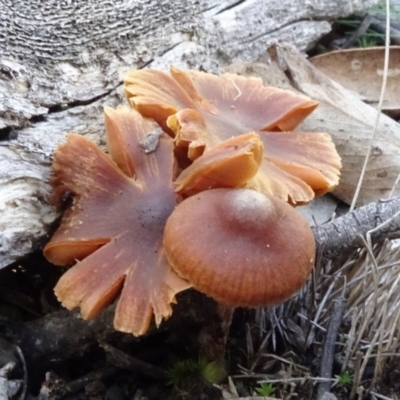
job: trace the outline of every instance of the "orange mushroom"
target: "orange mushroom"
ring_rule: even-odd
[[[167,262],[162,243],[162,238],[165,222],[176,205],[177,197],[172,183],[176,173],[172,139],[163,133],[159,138],[158,145],[154,151],[147,154],[143,145],[149,133],[154,133],[155,125],[143,119],[137,111],[126,108],[105,108],[105,117],[109,155],[100,150],[96,145],[84,137],[74,134],[69,135],[66,143],[56,150],[54,164],[54,197],[57,202],[68,190],[73,196],[72,206],[65,212],[59,228],[44,249],[44,253],[48,260],[57,265],[77,263],[61,277],[55,289],[58,298],[69,310],[80,306],[82,315],[86,319],[94,317],[120,294],[115,314],[114,325],[117,330],[140,335],[146,333],[154,312],[156,325],[172,314],[171,302],[174,302],[175,294],[191,286],[174,273]]]
[[[194,288],[212,297],[222,303],[233,306],[264,306],[281,302],[294,294],[304,284],[314,265],[315,245],[313,234],[307,222],[301,214],[288,204],[273,196],[267,196],[251,189],[214,189],[197,194],[181,202],[167,220],[163,241],[168,260],[177,274],[192,284]]]
[[[179,175],[175,182],[177,192],[189,196],[205,190],[216,188],[232,188],[245,186],[249,180],[255,176],[259,168],[262,161],[263,151],[263,144],[259,136],[254,133],[249,133],[234,137],[218,144],[198,158]]]
[[[247,187],[256,189],[264,193],[274,195],[293,204],[307,203],[316,195],[321,195],[332,190],[338,183],[341,165],[340,159],[329,135],[324,133],[277,132],[292,130],[315,109],[318,104],[308,98],[289,91],[271,87],[265,87],[260,79],[243,77],[232,74],[214,75],[196,71],[182,71],[172,67],[170,76],[162,72],[153,70],[130,71],[125,79],[125,90],[131,105],[143,115],[154,119],[173,136],[178,149],[186,151],[190,160],[196,160],[217,145],[232,137],[252,132],[258,133],[264,144],[264,158],[256,175],[247,183]]]

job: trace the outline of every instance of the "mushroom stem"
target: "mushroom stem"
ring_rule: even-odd
[[[222,362],[225,356],[227,344],[234,313],[236,307],[227,305],[217,302],[216,309],[216,314],[217,320],[215,324],[208,324],[200,331],[199,337],[200,353],[202,357],[211,362],[213,361]]]

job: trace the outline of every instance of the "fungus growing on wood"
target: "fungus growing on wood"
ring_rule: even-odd
[[[273,196],[267,196],[251,189],[214,189],[197,194],[181,202],[167,220],[164,236],[164,246],[168,260],[177,274],[192,284],[194,288],[225,304],[233,306],[263,306],[278,303],[292,296],[304,284],[314,265],[315,245],[313,234],[307,222],[302,215],[287,203]]]
[[[125,90],[131,105],[143,115],[152,118],[174,137],[175,145],[178,149],[186,151],[189,159],[194,161],[217,145],[233,136],[254,132],[259,134],[264,144],[264,158],[256,175],[247,183],[247,187],[256,189],[264,193],[274,195],[293,204],[307,203],[316,195],[321,195],[332,190],[338,183],[341,165],[340,159],[329,135],[324,133],[306,133],[290,132],[314,110],[317,103],[304,96],[289,91],[271,87],[265,87],[260,79],[243,77],[232,74],[214,75],[196,71],[182,71],[172,67],[170,76],[157,70],[139,70],[129,72],[125,80]]]
[[[137,111],[121,107],[116,110],[105,108],[105,117],[109,155],[105,153],[93,143],[80,135],[72,134],[68,136],[67,142],[56,150],[54,162],[54,197],[58,202],[67,191],[73,194],[72,206],[65,212],[59,228],[44,249],[44,253],[48,260],[57,265],[77,263],[61,277],[55,289],[57,297],[69,310],[80,306],[82,315],[86,319],[94,317],[120,294],[115,314],[114,325],[117,330],[140,335],[147,331],[153,314],[157,325],[172,314],[171,304],[176,293],[191,286],[173,272],[167,262],[162,243],[162,238],[165,222],[176,205],[176,195],[173,184],[175,170],[172,139],[164,134],[160,136],[156,150],[148,154],[142,147],[147,135],[155,130],[155,125],[143,119]]]

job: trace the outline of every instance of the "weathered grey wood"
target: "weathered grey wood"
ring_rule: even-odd
[[[49,0],[42,2],[31,0],[4,0],[0,5],[0,129],[9,126],[21,126],[21,122],[38,115],[45,115],[49,108],[79,101],[89,101],[108,92],[120,84],[123,76],[129,68],[141,68],[153,62],[166,68],[170,62],[208,70],[218,69],[223,59],[227,60],[237,57],[252,59],[264,51],[267,44],[276,39],[290,41],[303,50],[331,28],[325,20],[350,13],[374,4],[376,0],[329,1],[255,0],[201,0],[143,0],[79,0],[67,1]]]
[[[29,127],[19,130],[16,139],[0,142],[0,268],[9,264],[19,257],[32,251],[47,232],[57,217],[56,209],[49,204],[52,155],[58,144],[63,142],[68,132],[75,132],[84,134],[101,145],[104,130],[103,121],[103,105],[115,106],[122,101],[122,96],[114,93],[86,106],[78,106],[62,111],[49,114],[46,121],[36,123]]]
[[[120,91],[122,79],[128,69],[147,67],[166,69],[172,65],[218,71],[225,65],[238,59],[251,60],[258,58],[272,41],[290,41],[303,51],[330,30],[327,20],[361,11],[374,4],[377,0],[300,1],[286,0],[178,0],[174,1],[160,0],[79,0],[63,1],[3,0],[0,6],[0,269],[33,250],[37,240],[44,236],[57,215],[48,202],[51,156],[54,149],[70,131],[89,135],[99,142],[102,136],[102,106],[106,103],[114,105],[122,101]]]
[[[341,256],[347,256],[351,251],[364,246],[362,238],[366,239],[368,232],[374,243],[385,241],[383,240],[398,239],[400,235],[400,196],[389,200],[382,200],[368,204],[359,208],[354,211],[327,223],[313,227],[313,231],[319,251],[322,251],[325,257],[330,259],[334,259]]]

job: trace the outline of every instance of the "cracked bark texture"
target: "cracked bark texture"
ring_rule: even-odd
[[[400,197],[387,200],[381,200],[364,206],[359,208],[354,211],[332,221],[312,228],[317,244],[318,249],[323,252],[323,255],[328,258],[333,259],[339,256],[346,256],[348,252],[364,246],[361,236],[365,238],[370,231],[370,236],[374,243],[388,239],[396,239],[400,237]]]
[[[0,268],[4,267],[33,250],[48,232],[58,213],[48,204],[52,154],[55,148],[71,131],[89,136],[101,144],[103,136],[103,123],[102,106],[107,105],[114,106],[123,101],[121,94],[121,80],[129,69],[148,67],[166,69],[172,64],[178,67],[202,69],[211,72],[218,72],[227,64],[239,59],[251,61],[258,58],[271,42],[284,41],[293,43],[301,50],[305,50],[331,29],[328,20],[363,10],[375,4],[377,0],[300,1],[284,0],[177,0],[173,2],[164,0],[76,0],[66,1],[0,0]]]

